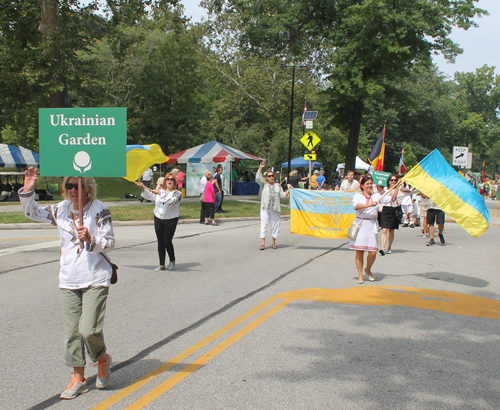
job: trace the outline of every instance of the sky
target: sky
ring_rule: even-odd
[[[498,44],[500,36],[500,0],[480,0],[476,4],[477,7],[487,10],[491,15],[473,19],[479,25],[478,29],[473,27],[466,31],[459,29],[454,29],[450,37],[455,43],[458,43],[464,52],[456,58],[455,64],[447,63],[445,59],[440,55],[434,57],[434,62],[438,66],[439,70],[453,78],[455,71],[466,72],[473,72],[478,68],[485,64],[496,67],[495,73],[500,75],[500,47]],[[199,22],[203,16],[207,16],[205,10],[199,7],[199,0],[180,0],[185,7],[185,12],[188,17],[192,17],[192,22]]]

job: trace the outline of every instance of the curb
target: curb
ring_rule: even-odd
[[[56,229],[57,227],[49,223],[16,223],[12,224],[0,224],[0,230],[11,230],[34,229]],[[133,226],[150,225],[154,225],[154,221],[149,220],[147,221],[114,221],[112,226]],[[217,218],[219,222],[224,221],[249,221],[260,220],[260,217],[234,217],[232,218]],[[178,222],[180,224],[194,224],[199,223],[199,219],[183,219]],[[291,217],[289,215],[285,215],[280,218],[283,219],[288,219]]]

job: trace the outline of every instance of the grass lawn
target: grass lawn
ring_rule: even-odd
[[[125,194],[130,193],[134,194],[139,197],[142,190],[132,182],[131,182],[122,178],[100,177],[95,178],[97,185],[97,198],[103,201],[119,201]],[[47,184],[57,184],[62,183],[62,178],[58,177],[39,177],[37,181],[36,189],[41,189],[48,190]],[[62,196],[57,192],[51,192],[56,203],[62,200]],[[0,206],[5,205],[11,205],[15,203],[11,202],[1,202]],[[159,173],[154,173],[154,181],[160,176]]]
[[[110,208],[111,213],[114,221],[136,221],[153,220],[153,203],[146,205],[115,206]],[[223,204],[227,213],[220,214],[216,214],[216,219],[221,219],[235,217],[258,217],[260,214],[260,202],[255,203],[243,202],[225,199]],[[198,219],[200,212],[200,206],[199,202],[187,203],[181,203],[180,210],[180,219]],[[23,212],[0,212],[0,223],[26,223],[32,221],[25,216]],[[282,215],[289,215],[290,212],[288,207],[282,206]]]

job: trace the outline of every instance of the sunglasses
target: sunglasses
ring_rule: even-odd
[[[66,183],[65,186],[66,190],[69,191],[73,189],[77,190],[78,192],[78,184]]]
[[[274,175],[268,175],[265,177],[274,177]]]
[[[173,178],[167,178],[164,180],[169,181],[175,181],[175,179]]]
[[[397,179],[392,179],[389,181],[393,182],[397,182]]]

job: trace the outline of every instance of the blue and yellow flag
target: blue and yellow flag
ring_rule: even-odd
[[[352,198],[356,192],[334,191],[312,191],[300,189],[292,189],[290,196],[291,224],[291,233],[331,239],[346,238],[349,229],[355,217],[355,211],[352,205]]]
[[[423,192],[458,223],[470,234],[474,237],[478,237],[488,229],[490,216],[484,201],[474,187],[451,167],[438,150],[434,150],[427,156],[405,176],[401,179],[404,181]]]
[[[127,176],[124,178],[130,181],[135,181],[140,178],[144,171],[151,166],[157,163],[165,163],[169,158],[162,151],[158,144],[153,144],[149,145],[127,145]]]

